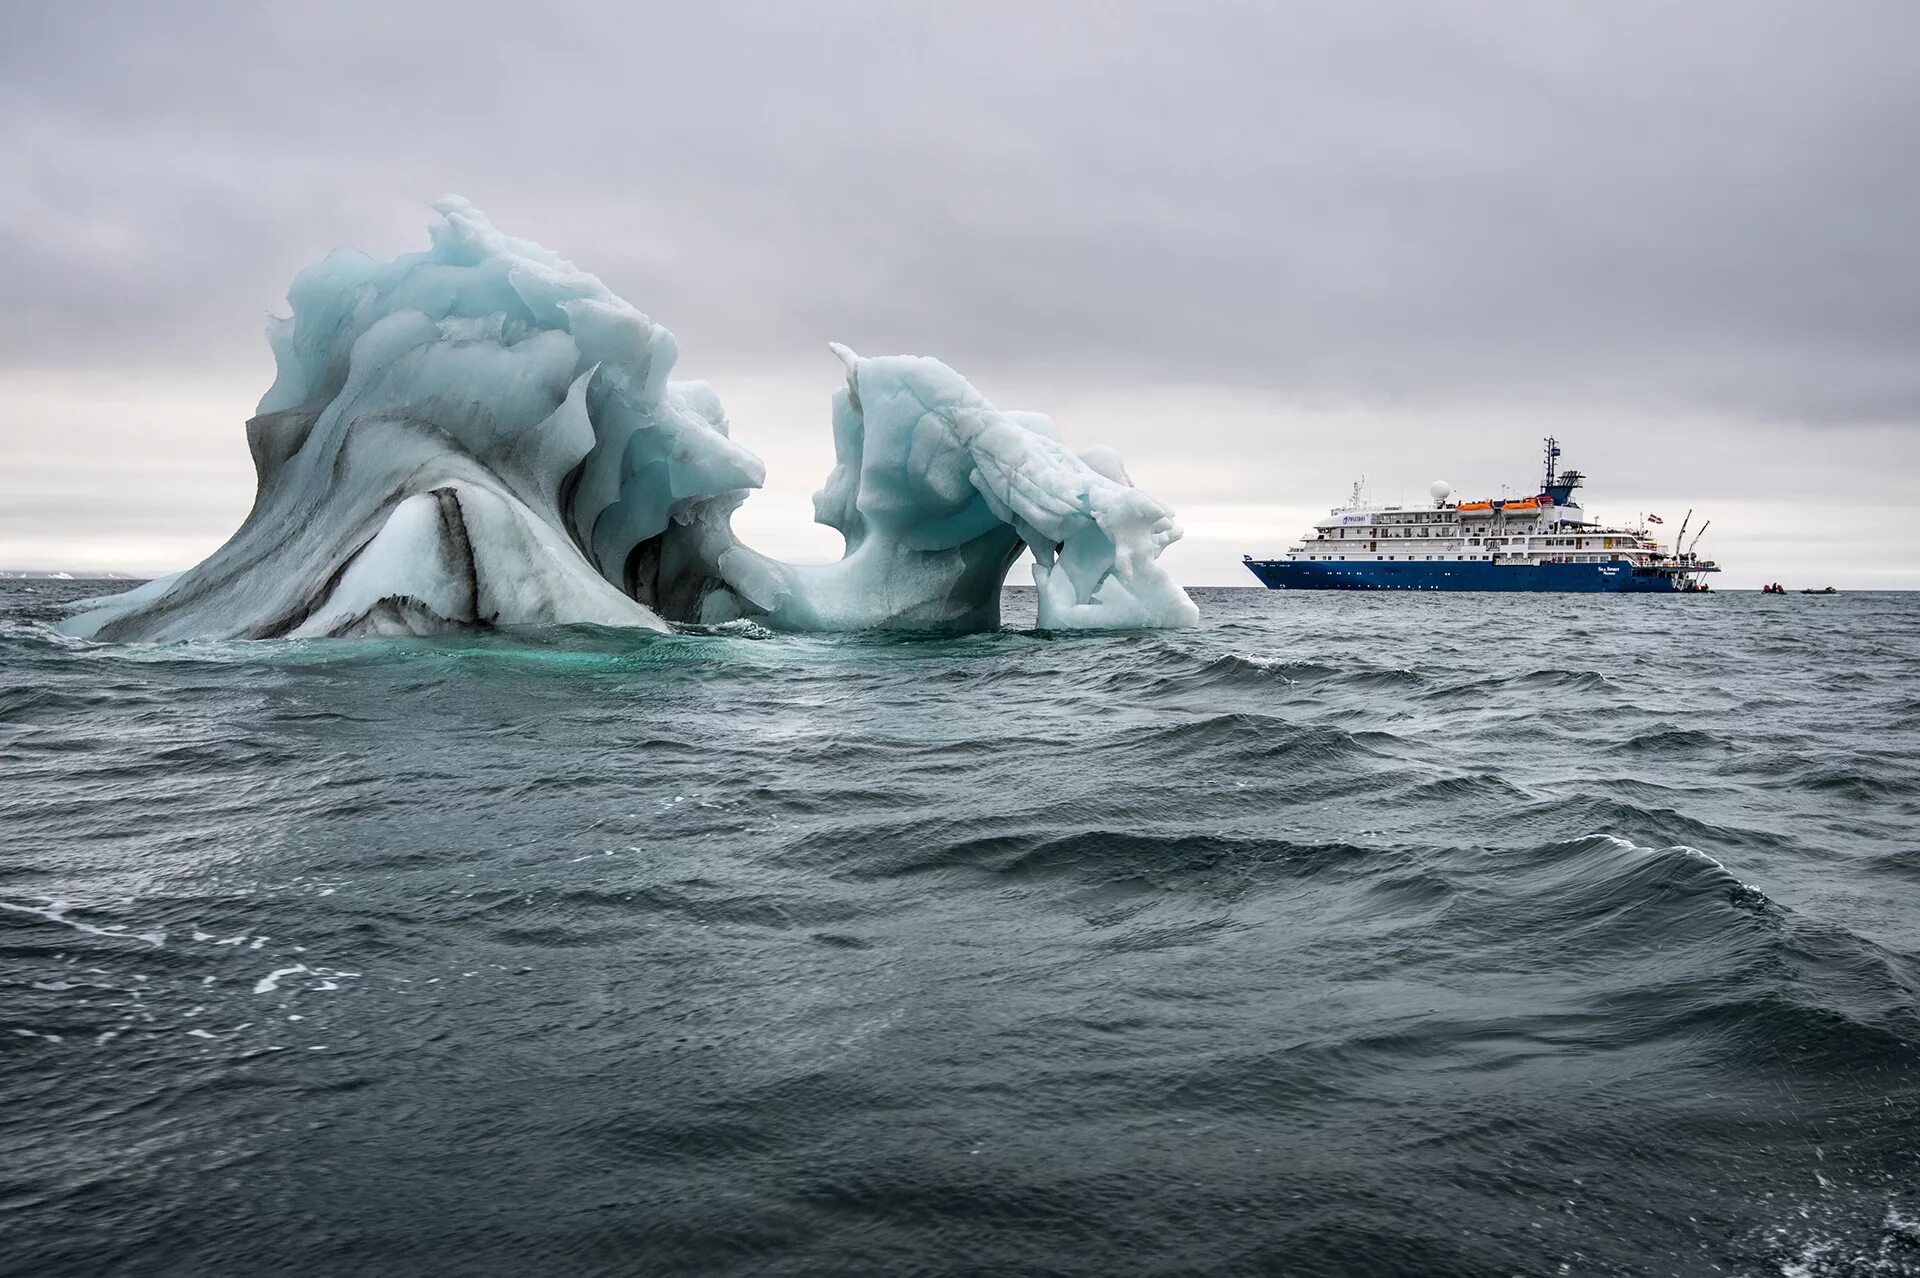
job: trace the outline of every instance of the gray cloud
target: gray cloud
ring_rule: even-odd
[[[1896,422],[1920,418],[1920,259],[1910,243],[1920,172],[1920,8],[1905,3],[1433,4],[1015,5],[459,6],[18,6],[0,58],[0,269],[10,281],[0,359],[26,367],[151,364],[252,368],[263,360],[254,317],[275,305],[293,271],[338,242],[389,253],[420,243],[421,201],[449,188],[469,194],[504,226],[573,256],[679,333],[692,362],[813,359],[829,335],[868,349],[936,352],[963,368],[1053,369],[1064,378],[1216,382],[1325,396],[1544,395],[1781,419]]]
[[[237,426],[272,375],[260,324],[300,268],[342,243],[386,255],[422,247],[429,198],[466,193],[504,227],[572,257],[679,334],[687,375],[712,376],[771,477],[740,526],[769,549],[832,556],[834,538],[806,525],[809,491],[830,464],[825,400],[838,375],[823,342],[941,355],[1003,404],[1054,411],[1073,440],[1110,442],[1190,526],[1168,561],[1186,582],[1243,581],[1240,553],[1278,551],[1364,471],[1390,500],[1442,474],[1477,492],[1531,480],[1537,436],[1553,428],[1595,478],[1596,512],[1703,509],[1733,586],[1780,578],[1920,586],[1920,531],[1885,514],[1920,460],[1920,261],[1910,231],[1920,192],[1920,7],[1902,0],[1514,3],[1037,4],[409,5],[341,0],[325,5],[12,5],[0,55],[0,566],[179,568],[217,546],[242,515],[252,488]],[[1839,509],[1880,530],[1866,548]],[[1867,465],[1894,483],[1862,489]]]

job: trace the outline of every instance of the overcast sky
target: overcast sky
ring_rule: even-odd
[[[838,552],[806,500],[831,465],[828,398],[841,375],[824,342],[941,356],[1002,406],[1050,412],[1074,444],[1111,443],[1190,530],[1169,560],[1187,583],[1247,584],[1238,556],[1279,552],[1364,473],[1377,497],[1417,499],[1438,476],[1477,496],[1535,482],[1539,436],[1552,430],[1590,478],[1588,510],[1606,518],[1699,509],[1731,587],[1763,582],[1920,587],[1920,533],[1908,511],[1920,460],[1920,11],[1910,0],[1244,4],[567,4],[59,5],[0,0],[0,566],[161,571],[197,561],[239,523],[253,490],[241,425],[273,375],[261,328],[297,269],[343,243],[385,256],[425,246],[426,201],[448,190],[468,195],[504,229],[567,255],[678,334],[684,375],[709,378],[770,475],[736,525],[768,552],[822,559]]]

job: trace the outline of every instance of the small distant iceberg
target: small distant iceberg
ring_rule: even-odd
[[[982,629],[998,625],[1001,584],[1023,549],[1032,551],[1041,628],[1190,627],[1198,610],[1158,560],[1181,533],[1169,510],[1135,486],[1113,451],[1068,449],[1046,416],[997,409],[958,373],[930,357],[863,357],[835,343],[847,382],[832,399],[836,465],[815,499],[816,519],[844,535],[845,557],[830,565],[791,565],[753,551],[732,534],[731,513],[765,479],[762,461],[735,439],[716,392],[704,382],[668,380],[678,354],[673,335],[561,257],[500,232],[465,199],[441,199],[429,251],[383,261],[342,249],[299,274],[269,335],[279,372],[245,430],[259,482],[251,513],[226,544],[195,568],[117,596],[86,601],[63,626],[71,634],[116,641],[429,634],[478,626],[583,623],[665,630],[669,623],[715,624],[745,618],[783,630]]]

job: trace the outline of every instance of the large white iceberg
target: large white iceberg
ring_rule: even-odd
[[[194,569],[91,604],[65,624],[70,633],[110,640],[416,634],[487,625],[579,623],[655,628],[749,617],[786,630],[977,629],[998,625],[1001,583],[1023,548],[1032,550],[1042,628],[1191,626],[1198,612],[1157,559],[1181,533],[1168,510],[1136,487],[1110,450],[1069,451],[1043,415],[998,410],[948,366],[923,357],[863,358],[836,344],[848,384],[834,396],[835,467],[815,499],[817,519],[843,533],[847,554],[833,565],[789,565],[750,550],[731,533],[730,513],[765,478],[761,460],[734,439],[718,398],[706,383],[667,380],[678,353],[673,335],[555,254],[499,232],[465,200],[446,198],[428,251],[385,262],[342,250],[300,273],[288,295],[292,314],[269,331],[279,373],[246,428],[259,482],[252,512],[226,544]]]

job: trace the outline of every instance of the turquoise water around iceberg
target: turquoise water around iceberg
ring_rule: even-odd
[[[666,637],[567,629],[429,640],[104,647],[57,638],[45,623],[99,583],[4,582],[0,583],[0,1263],[5,1273],[1014,1273],[1835,1274],[1920,1270],[1920,596],[1362,596],[1200,590],[1203,630],[1149,634],[1035,634],[1030,593],[1009,594],[1007,630],[975,636],[775,637],[745,625]]]

